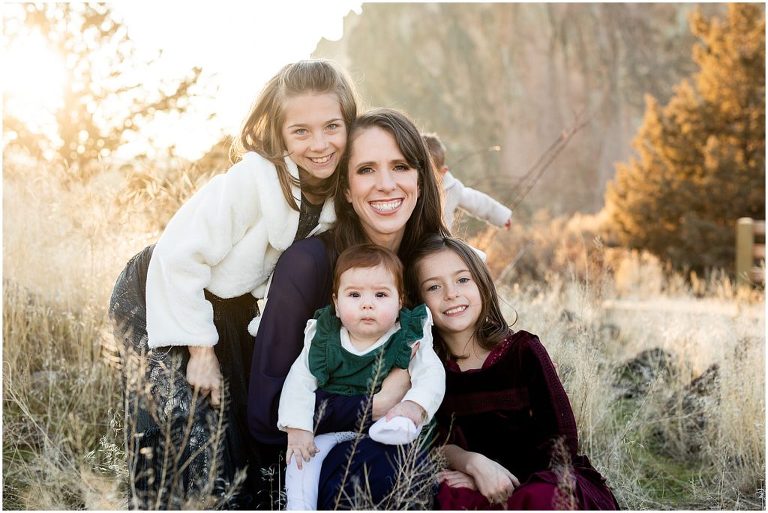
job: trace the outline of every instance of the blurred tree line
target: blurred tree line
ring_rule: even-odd
[[[410,113],[424,130],[439,133],[448,149],[447,164],[464,183],[492,193],[503,202],[510,202],[522,177],[557,136],[572,125],[576,113],[589,122],[572,140],[515,213],[518,219],[528,219],[538,208],[547,207],[554,215],[598,211],[603,207],[605,185],[614,173],[614,162],[627,158],[633,134],[643,118],[643,95],[648,93],[664,102],[671,96],[673,85],[695,70],[689,51],[696,39],[687,28],[687,16],[696,6],[689,4],[562,4],[490,3],[480,4],[445,3],[399,4],[364,4],[361,15],[350,14],[346,17],[343,38],[335,42],[322,40],[313,55],[337,59],[351,71],[369,105],[398,107]],[[492,145],[501,145],[501,152],[482,151]],[[707,12],[717,12],[722,6],[704,6]]]
[[[765,190],[765,18],[763,5],[751,4],[365,4],[361,15],[348,15],[341,41],[320,41],[314,55],[336,59],[350,69],[369,105],[400,107],[414,116],[422,129],[439,132],[448,148],[447,163],[459,178],[505,202],[512,201],[528,168],[559,134],[571,126],[576,112],[589,122],[573,139],[515,213],[516,218],[526,223],[538,209],[545,208],[553,215],[606,210],[608,222],[602,234],[626,247],[646,249],[678,268],[698,270],[733,267],[734,223],[739,216],[765,217]],[[483,151],[494,143],[503,146],[500,154]]]
[[[759,4],[730,4],[726,16],[708,19],[696,12],[691,19],[691,30],[700,40],[693,49],[693,57],[698,69],[690,78],[682,81],[666,105],[651,95],[647,95],[645,116],[633,144],[637,154],[618,166],[616,177],[606,190],[606,205],[613,228],[624,245],[648,250],[678,267],[700,271],[715,267],[730,268],[734,260],[735,224],[739,217],[765,218],[765,20],[764,7]]]
[[[5,151],[20,150],[37,160],[54,158],[66,171],[64,179],[86,180],[99,171],[101,161],[136,135],[147,122],[162,114],[185,112],[190,105],[189,96],[201,93],[197,88],[201,75],[201,68],[192,68],[186,76],[166,78],[155,84],[149,84],[142,72],[152,65],[156,56],[148,60],[138,54],[123,25],[113,14],[108,3],[24,3],[12,7],[19,16],[14,24],[4,17],[4,44],[9,45],[35,31],[39,32],[65,63],[66,71],[62,105],[52,114],[55,135],[50,137],[29,127],[27,123],[4,107],[3,124]]]

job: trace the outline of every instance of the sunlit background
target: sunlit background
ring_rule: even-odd
[[[234,134],[262,85],[285,63],[309,57],[320,39],[338,40],[342,35],[344,16],[350,12],[361,12],[361,2],[346,0],[322,2],[288,0],[261,2],[224,1],[220,2],[113,2],[109,4],[116,19],[121,20],[138,52],[146,58],[163,52],[150,67],[141,67],[128,71],[129,79],[137,79],[149,85],[160,82],[162,78],[182,76],[194,67],[202,67],[209,96],[197,97],[182,121],[158,119],[148,128],[141,140],[124,145],[117,154],[118,158],[128,158],[137,152],[154,150],[145,146],[150,138],[160,149],[174,144],[179,154],[190,159],[200,158],[223,134]],[[6,97],[5,109],[36,130],[42,130],[54,138],[51,116],[62,105],[67,65],[62,56],[39,31],[27,31],[21,24],[23,5],[3,3],[4,39],[2,88]]]

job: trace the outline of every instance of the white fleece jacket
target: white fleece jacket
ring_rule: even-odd
[[[255,152],[248,152],[224,174],[216,176],[188,200],[171,219],[156,245],[148,268],[146,292],[148,347],[177,346],[214,346],[219,340],[213,321],[213,307],[204,297],[204,288],[222,298],[237,297],[250,292],[256,298],[263,297],[267,282],[281,253],[291,245],[298,229],[299,213],[288,205],[281,190],[275,166]],[[333,199],[328,197],[323,206],[318,225],[311,234],[327,230],[335,221]],[[298,179],[298,167],[289,157],[284,159],[291,174]],[[292,187],[292,194],[300,203],[301,193],[299,187]]]
[[[448,229],[451,229],[454,219],[455,209],[460,208],[475,216],[501,228],[511,216],[511,210],[486,194],[466,186],[449,172],[442,177],[442,185],[444,192],[444,208],[443,219]]]

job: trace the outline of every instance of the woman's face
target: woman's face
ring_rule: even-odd
[[[371,242],[397,251],[402,240],[406,225],[414,210],[419,196],[418,179],[418,171],[409,165],[392,135],[385,130],[377,127],[372,127],[359,131],[351,142],[351,150],[348,169],[349,186],[345,192],[345,197],[357,214],[363,228]]]

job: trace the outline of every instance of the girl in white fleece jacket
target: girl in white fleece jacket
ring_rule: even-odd
[[[140,506],[180,508],[187,497],[205,490],[214,477],[213,495],[224,497],[238,470],[248,467],[248,475],[239,492],[224,506],[252,509],[270,502],[269,494],[260,494],[259,470],[274,458],[250,442],[245,416],[253,339],[247,325],[259,312],[255,301],[263,296],[278,257],[294,241],[326,230],[336,221],[332,199],[337,167],[347,142],[347,128],[356,118],[357,104],[354,88],[344,71],[327,60],[307,60],[288,65],[267,83],[257,99],[232,149],[237,162],[225,173],[212,179],[177,211],[154,247],[150,246],[130,260],[115,286],[109,310],[125,348],[147,356],[145,369],[136,372],[124,365],[128,402],[127,423],[136,422],[137,446],[127,448]],[[169,469],[163,440],[165,428],[170,426],[174,453],[186,456]],[[183,494],[160,488],[162,482],[166,488],[183,482]],[[215,430],[222,419],[223,439],[215,440]]]

